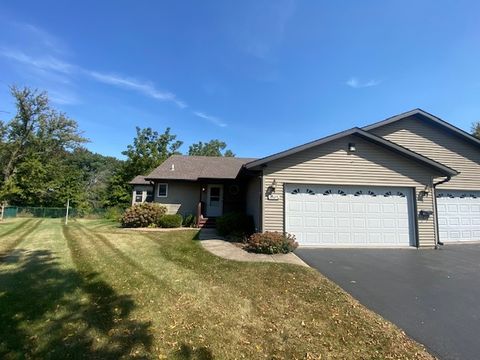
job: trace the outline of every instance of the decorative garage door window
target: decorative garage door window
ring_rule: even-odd
[[[393,192],[389,190],[381,192],[383,191],[376,192],[379,190],[360,190],[350,193],[348,189],[340,188],[335,190],[330,188],[322,192],[324,196],[336,194],[343,196],[351,195],[356,196],[362,196],[362,195],[375,197],[378,196],[390,197],[391,196],[405,197],[406,196],[404,192],[400,191]],[[290,191],[290,194],[295,195],[304,193],[311,195],[316,195],[317,193],[311,188],[301,188],[297,187]],[[475,195],[467,195],[463,194],[462,197],[470,196],[476,199]],[[443,197],[443,194],[438,194],[437,197]]]
[[[462,199],[464,198],[468,198],[477,199],[478,195],[471,193],[455,193],[457,194],[451,193],[437,193],[437,198],[445,198],[445,197],[454,199],[452,198],[458,197]]]
[[[363,186],[350,186],[285,184],[285,231],[294,234],[301,245],[324,246],[347,246],[351,247],[368,246],[384,247],[389,246],[408,246],[415,245],[413,202],[413,192],[410,188]]]

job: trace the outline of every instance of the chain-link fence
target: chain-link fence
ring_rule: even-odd
[[[6,218],[24,217],[47,218],[61,218],[66,216],[66,208],[48,207],[28,207],[12,206],[8,206],[4,208],[4,212],[3,217]],[[76,218],[74,217],[87,218],[100,218],[105,217],[109,210],[104,208],[90,209],[87,210],[83,209],[69,208],[69,217]]]

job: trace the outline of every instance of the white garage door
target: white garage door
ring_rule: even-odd
[[[394,247],[414,245],[412,189],[406,188],[352,186],[298,185],[290,184],[285,186],[286,226],[286,231],[295,235],[299,244],[307,246],[360,247]]]
[[[437,190],[437,203],[438,219],[440,238],[442,242],[473,241],[480,241],[480,191],[461,191],[453,190],[447,191]]]

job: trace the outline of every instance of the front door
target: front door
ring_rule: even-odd
[[[215,217],[223,215],[223,185],[213,184],[209,184],[208,187],[207,198],[207,202],[206,213],[207,217]]]

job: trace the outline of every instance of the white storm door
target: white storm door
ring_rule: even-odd
[[[209,217],[215,217],[223,215],[223,185],[219,184],[209,184],[207,188],[207,198],[206,215]]]

